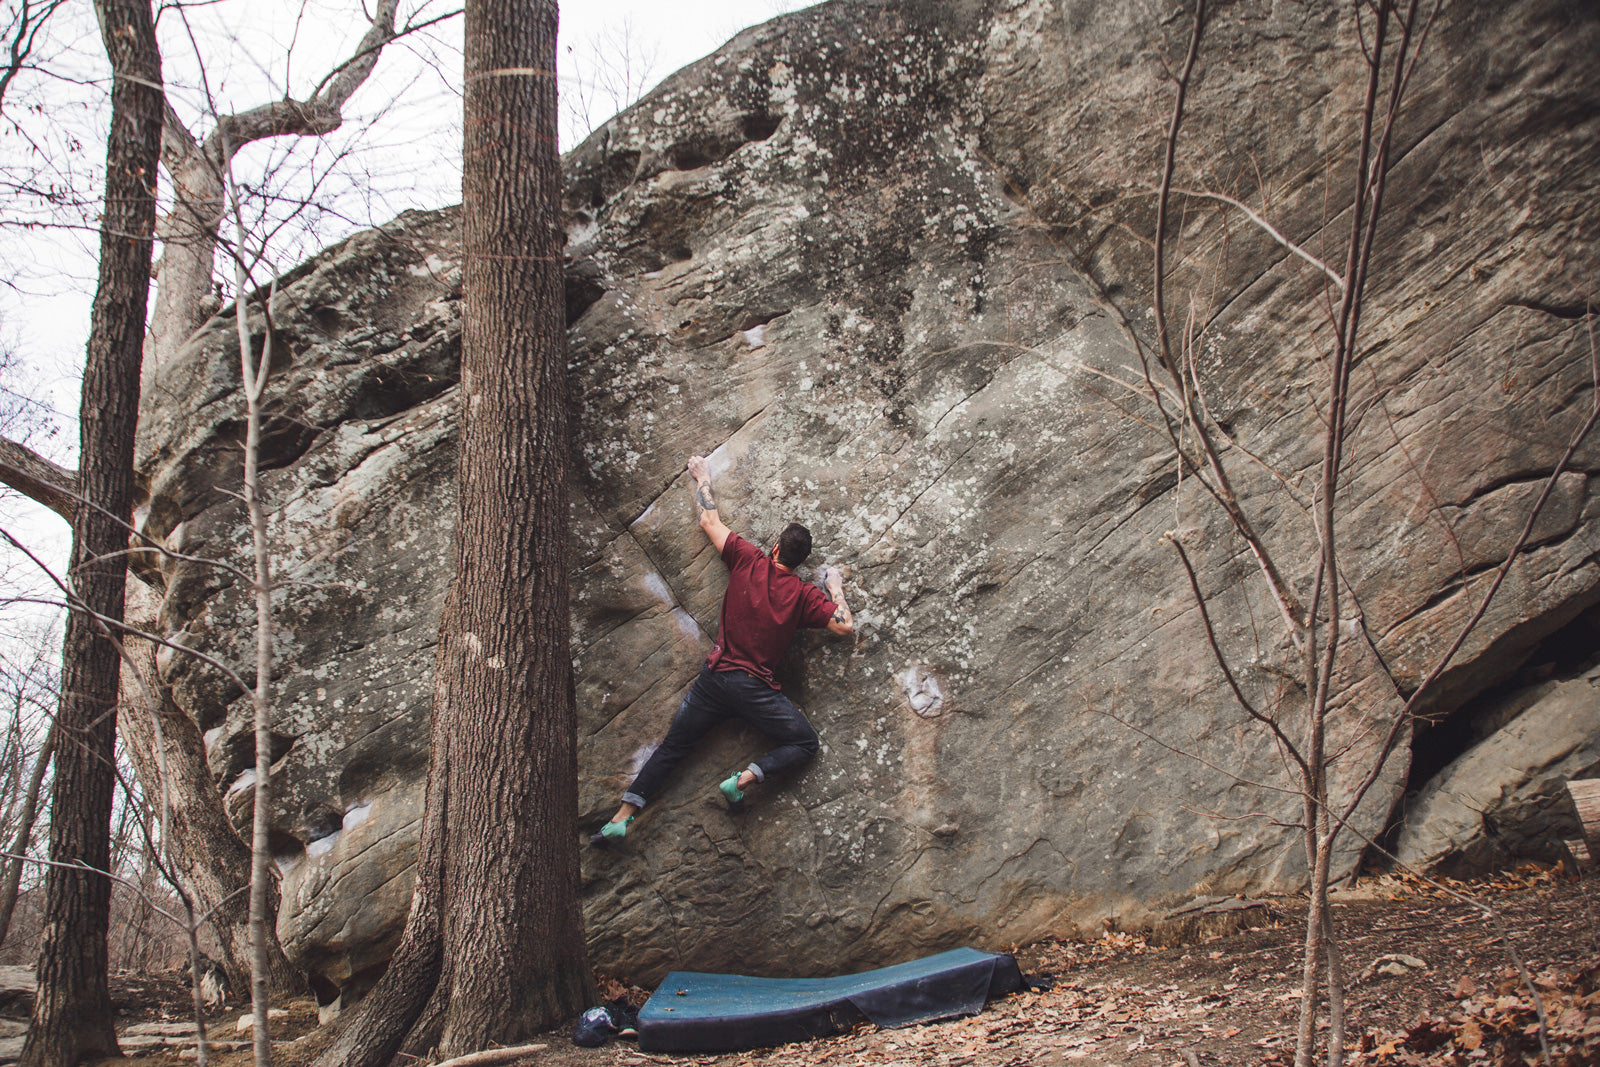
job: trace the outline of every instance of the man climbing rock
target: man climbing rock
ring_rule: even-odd
[[[823,569],[827,596],[793,573],[811,554],[811,535],[803,525],[789,523],[767,555],[731,531],[719,516],[707,460],[696,455],[688,460],[700,525],[729,568],[729,583],[723,599],[717,639],[702,670],[674,716],[666,736],[632,782],[615,817],[590,838],[596,846],[624,838],[634,817],[660,788],[672,770],[713,726],[735,717],[761,729],[776,744],[767,754],[717,785],[718,792],[732,810],[739,810],[752,786],[806,763],[819,750],[818,736],[797,707],[780,690],[772,674],[799,627],[824,628],[843,637],[854,633],[853,616],[843,597],[841,573],[834,567]]]

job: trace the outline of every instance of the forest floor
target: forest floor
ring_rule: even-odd
[[[548,1034],[545,1047],[517,1063],[578,1067],[641,1067],[651,1064],[739,1067],[906,1065],[945,1067],[1193,1067],[1212,1064],[1269,1067],[1291,1064],[1299,993],[1298,955],[1304,903],[1296,898],[1275,898],[1252,913],[1263,925],[1193,944],[1157,949],[1139,935],[1111,932],[1091,943],[1039,943],[1014,950],[1032,990],[996,1000],[979,1016],[890,1030],[866,1026],[835,1037],[751,1052],[716,1055],[650,1054],[620,1039],[596,1050],[573,1046],[570,1027]],[[1334,908],[1353,985],[1348,998],[1347,1061],[1354,1064],[1495,1065],[1549,1063],[1556,1067],[1600,1064],[1600,877],[1576,879],[1533,869],[1453,888],[1491,907],[1498,918],[1421,882],[1385,876],[1338,894]],[[187,997],[175,977],[114,981],[124,1034],[179,1023],[186,1015]],[[310,1001],[301,1001],[274,1025],[276,1065],[305,1065],[326,1040]],[[212,1038],[226,1040],[212,1059],[222,1067],[249,1067],[248,1033],[235,1033],[236,1008],[211,1021]],[[178,1067],[195,1062],[192,1038],[188,1048],[126,1047],[129,1067]],[[605,992],[641,1003],[646,991],[608,980]],[[1539,1009],[1542,1004],[1549,1059],[1541,1053]]]

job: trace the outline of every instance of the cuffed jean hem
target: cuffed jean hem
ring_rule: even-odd
[[[763,783],[766,779],[766,775],[757,763],[753,762],[749,764],[747,769],[751,772],[758,783]]]
[[[623,803],[630,804],[642,809],[647,805],[646,799],[632,792],[625,792],[621,798]]]

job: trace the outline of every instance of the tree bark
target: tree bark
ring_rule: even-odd
[[[567,472],[569,454],[562,271],[561,176],[556,123],[557,5],[554,0],[467,0],[465,32],[463,408],[456,576],[441,646],[435,709],[456,722],[449,770],[450,798],[445,871],[445,949],[454,977],[440,1049],[447,1056],[530,1039],[593,999],[580,912],[576,785],[576,725],[570,651]],[[507,914],[505,900],[527,902]]]
[[[174,206],[155,223],[163,249],[147,341],[147,373],[172,356],[208,316],[214,276],[214,258],[227,197],[223,177],[229,157],[254,140],[278,136],[320,136],[340,127],[343,106],[372,72],[384,47],[398,34],[394,23],[399,0],[378,0],[369,28],[351,56],[327,75],[306,100],[283,99],[222,118],[204,141],[195,139],[170,107],[163,105],[161,158],[173,182]],[[213,908],[243,882],[250,856],[227,821],[209,779],[198,729],[180,709],[170,705],[163,709],[167,741],[166,757],[174,778],[174,818],[180,834],[192,827],[200,836],[197,841],[179,840],[179,864],[203,908]],[[50,462],[16,442],[0,439],[0,480],[72,521],[78,491],[77,474]],[[245,905],[229,903],[214,914],[231,980],[237,990],[245,989],[248,966],[243,919]],[[269,928],[268,963],[269,991],[274,995],[302,990],[303,978],[288,962]],[[149,725],[141,721],[128,731],[130,747],[148,788],[157,781]],[[152,691],[165,692],[151,673]]]
[[[102,0],[97,5],[103,39],[114,73],[99,270],[80,406],[80,468],[70,575],[76,596],[92,611],[119,621],[123,612],[127,535],[120,518],[130,513],[133,488],[131,469],[155,213],[155,183],[162,114],[161,68],[149,0]],[[50,856],[60,863],[85,865],[91,871],[52,866],[46,876],[44,925],[32,1022],[20,1062],[26,1067],[69,1065],[88,1058],[119,1056],[106,977],[110,882],[101,872],[109,865],[109,821],[115,780],[113,754],[120,661],[114,646],[100,636],[96,621],[75,610],[67,621],[52,800]]]
[[[566,389],[555,75],[556,7],[554,0],[469,0],[466,9],[466,92],[463,189],[464,269],[460,455],[455,579],[441,626],[433,716],[428,803],[416,891],[402,949],[360,1015],[320,1064],[374,1067],[392,1055],[406,1031],[439,1029],[439,1051],[446,1056],[522,1042],[575,1013],[594,996],[581,927],[576,824],[576,729],[569,643]]]
[[[17,442],[0,437],[0,481],[55,512],[70,523],[73,519],[78,490],[76,473],[51,462]]]
[[[251,954],[247,890],[251,853],[227,817],[220,794],[207,768],[204,739],[194,720],[175,703],[156,672],[154,644],[144,640],[130,640],[124,645],[148,692],[158,704],[170,799],[170,851],[179,876],[195,897],[198,912],[208,913],[223,954],[222,962],[235,996],[242,996],[249,987]],[[147,797],[155,804],[161,795],[162,784],[156,752],[156,737],[146,709],[128,707],[121,720],[123,739]],[[270,894],[273,916],[269,924],[269,987],[274,996],[292,996],[305,990],[304,978],[286,957],[275,935],[276,893]],[[128,618],[136,628],[156,632],[154,595],[135,581],[128,590]],[[125,693],[136,687],[125,684]]]
[[[157,220],[157,235],[164,251],[156,270],[156,294],[150,324],[148,371],[166,363],[189,336],[209,318],[208,296],[213,292],[215,252],[225,204],[218,160],[206,156],[206,148],[183,135],[175,137],[176,116],[169,113],[166,119],[166,150],[163,154],[174,192],[172,208]]]

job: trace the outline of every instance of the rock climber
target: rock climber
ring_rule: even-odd
[[[732,717],[761,729],[776,745],[768,753],[718,784],[717,791],[731,810],[739,811],[751,787],[804,764],[818,752],[819,738],[802,713],[781,691],[772,674],[799,627],[825,629],[844,637],[854,633],[854,619],[843,595],[841,571],[831,566],[822,570],[828,596],[793,573],[810,555],[812,540],[806,526],[789,523],[766,555],[731,530],[719,516],[707,460],[696,455],[687,461],[700,525],[729,568],[729,583],[722,602],[718,635],[703,668],[678,709],[663,740],[631,783],[615,816],[589,839],[596,846],[623,839],[635,816],[659,789],[672,770],[713,727]]]

